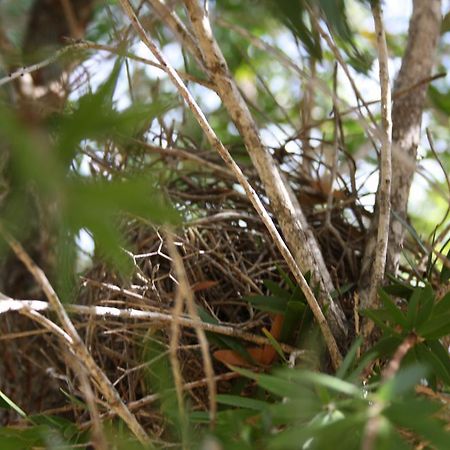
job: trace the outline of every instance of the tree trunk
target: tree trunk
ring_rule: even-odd
[[[391,207],[391,217],[387,255],[386,272],[395,275],[398,269],[404,238],[405,230],[401,220],[406,221],[409,192],[416,168],[417,149],[420,141],[421,122],[428,83],[422,83],[405,94],[396,98],[393,103],[392,160]],[[433,66],[440,34],[441,16],[441,0],[414,0],[412,17],[410,21],[407,47],[402,62],[401,68],[396,80],[394,93],[405,90],[430,77]],[[360,290],[361,306],[364,308],[377,306],[369,303],[369,295],[371,275],[376,251],[377,231],[379,212],[376,205],[375,214],[368,235],[360,280]]]

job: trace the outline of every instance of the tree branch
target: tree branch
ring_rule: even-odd
[[[382,124],[381,131],[380,173],[377,197],[379,211],[378,218],[377,244],[376,246],[374,266],[371,279],[368,299],[362,298],[363,302],[362,307],[374,307],[378,302],[378,297],[377,292],[379,287],[383,280],[385,271],[389,232],[390,214],[390,200],[392,169],[391,163],[392,127],[391,102],[391,94],[388,65],[388,53],[380,3],[375,1],[372,6],[377,42],[379,65],[379,74],[381,90],[381,120]]]
[[[346,331],[339,315],[340,310],[330,297],[329,309],[330,315],[335,320],[330,322],[334,327],[332,332],[319,304],[290,251],[286,245],[261,201],[243,173],[221,141],[217,137],[197,103],[175,70],[170,66],[161,52],[145,31],[135,14],[128,0],[120,0],[122,7],[130,19],[139,36],[155,57],[165,68],[171,79],[191,110],[210,143],[218,152],[228,167],[232,170],[261,219],[271,235],[279,250],[285,259],[297,282],[305,295],[307,301],[322,332],[334,366],[338,367],[342,359],[334,334],[341,335]],[[280,187],[286,189],[280,178]],[[312,254],[307,252],[310,259]]]
[[[398,269],[405,231],[402,222],[406,222],[409,193],[416,166],[417,149],[419,145],[421,122],[428,83],[419,83],[430,78],[440,33],[441,11],[441,0],[414,0],[412,17],[410,21],[407,47],[402,62],[401,68],[395,84],[394,99],[392,114],[392,170],[391,193],[391,211],[395,214],[390,222],[386,266],[386,271],[395,275]],[[376,225],[381,209],[376,206],[375,215],[367,239],[360,280],[361,301],[363,306],[369,306],[368,294],[374,258],[376,252],[377,232]],[[414,89],[407,91],[413,85]]]
[[[207,11],[195,0],[185,0],[185,4],[209,74],[223,103],[240,133],[254,165],[257,170],[270,202],[271,208],[280,225],[286,240],[297,264],[304,273],[311,271],[314,279],[320,286],[319,302],[322,307],[328,306],[327,318],[335,336],[342,339],[347,333],[344,315],[339,305],[331,299],[330,293],[334,290],[331,278],[316,240],[309,226],[298,201],[284,176],[279,169],[268,150],[263,145],[253,118],[230,73],[225,59],[213,35]]]

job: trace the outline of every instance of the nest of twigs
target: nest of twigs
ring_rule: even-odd
[[[272,280],[283,286],[283,272],[287,270],[284,262],[261,221],[231,175],[211,153],[166,152],[152,157],[152,164],[162,163],[175,169],[170,183],[165,187],[167,194],[184,216],[186,224],[176,232],[175,242],[198,306],[224,331],[232,327],[237,337],[261,336],[261,328],[271,322],[268,314],[255,309],[244,298],[268,293],[263,281]],[[165,421],[159,412],[160,386],[156,381],[161,375],[160,361],[167,359],[171,319],[178,282],[168,250],[165,231],[135,219],[127,219],[122,225],[129,244],[126,250],[134,265],[133,274],[125,280],[99,261],[83,276],[77,303],[82,306],[102,306],[124,311],[152,312],[161,315],[150,318],[114,317],[110,314],[96,315],[74,311],[73,320],[94,358],[118,390],[122,398],[143,425],[162,436]],[[322,175],[331,168],[324,166],[319,152],[308,161],[309,174],[303,170],[304,161],[297,155],[285,154],[280,162],[304,209],[337,287],[357,283],[364,243],[366,211],[357,203],[358,194],[339,177],[335,192],[327,191]],[[32,369],[26,377],[31,381],[46,374],[45,389],[40,390],[41,400],[34,398],[30,405],[31,410],[47,413],[66,413],[80,424],[89,421],[89,412],[73,402],[68,407],[66,395],[49,395],[61,388],[75,396],[79,395],[77,381],[67,368],[65,358],[69,357],[61,348],[55,337],[43,333],[35,327],[28,345],[40,350],[27,353],[26,346],[20,345],[20,351],[13,356],[28,363]],[[207,410],[207,392],[203,361],[193,326],[185,322],[179,344],[178,357],[181,364],[183,380],[193,408],[197,410]],[[226,391],[234,374],[216,360],[215,369],[219,391]],[[341,299],[349,315],[353,314],[351,288]],[[246,172],[253,185],[262,192],[254,171],[247,167]],[[211,349],[218,348],[211,338]]]

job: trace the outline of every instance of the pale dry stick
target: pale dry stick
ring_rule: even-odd
[[[362,306],[367,307],[375,307],[378,303],[378,290],[384,278],[386,263],[390,221],[390,214],[391,206],[390,197],[392,177],[392,162],[391,158],[392,148],[392,125],[391,92],[389,76],[388,60],[389,58],[383,21],[381,7],[379,2],[373,2],[372,7],[372,11],[377,39],[377,45],[379,64],[379,74],[381,89],[381,116],[382,134],[380,156],[380,173],[377,197],[378,206],[379,210],[378,221],[377,244],[369,292],[368,302]],[[367,329],[363,330],[363,336],[367,337],[373,327],[373,323],[369,321]]]
[[[9,74],[6,77],[0,78],[0,87],[14,80],[22,77],[26,74],[32,73],[45,67],[55,62],[59,58],[70,51],[73,47],[64,47],[56,52],[48,58],[38,63],[24,67],[13,72]]]
[[[155,322],[157,324],[171,324],[174,320],[172,315],[166,313],[151,311],[142,311],[131,308],[123,309],[113,307],[93,306],[79,305],[71,304],[66,306],[68,312],[75,314],[105,318],[111,318],[130,319]],[[262,336],[251,333],[226,325],[213,324],[201,321],[193,320],[182,315],[179,319],[180,326],[193,329],[199,327],[205,330],[205,331],[235,338],[262,346],[271,344],[270,340]],[[5,299],[0,301],[0,315],[13,311],[20,311],[27,308],[36,311],[45,311],[50,309],[49,303],[44,301],[32,300]],[[296,348],[280,342],[281,349],[286,353],[290,353],[297,350]]]
[[[170,326],[169,357],[173,375],[179,413],[181,422],[183,425],[186,418],[185,411],[183,393],[183,379],[180,362],[178,358],[178,351],[180,335],[180,319],[184,309],[184,298],[181,291],[177,288],[174,301],[174,305],[171,311],[171,315],[173,319]],[[182,427],[184,432],[184,424]]]
[[[154,42],[147,35],[135,14],[128,0],[120,0],[123,9],[131,20],[135,29],[142,40],[160,63],[165,67],[171,79],[190,108],[211,144],[217,151],[227,165],[233,172],[245,191],[252,204],[258,213],[288,265],[303,292],[323,334],[334,368],[339,366],[342,358],[334,336],[314,295],[293,257],[274,224],[266,209],[247,179],[226,148],[218,138],[198,105],[175,70],[166,62],[165,58]]]
[[[91,50],[99,50],[125,57],[134,61],[149,65],[164,71],[164,69],[161,65],[154,61],[138,56],[131,52],[124,50],[120,46],[116,47],[84,40],[80,42],[78,41],[73,42],[72,48]],[[211,90],[214,90],[214,86],[211,82],[204,80],[182,71],[177,71],[181,78],[187,81],[191,81],[203,86]]]
[[[335,337],[343,340],[347,333],[346,320],[342,309],[338,303],[334,301],[330,294],[334,289],[330,274],[327,268],[317,241],[307,221],[300,204],[288,181],[269,151],[263,144],[256,124],[245,101],[242,96],[234,79],[231,75],[225,58],[213,34],[206,9],[194,0],[184,0],[195,33],[199,43],[208,72],[217,89],[218,94],[243,139],[247,150],[262,182],[273,213],[277,220],[296,263],[304,272],[311,271],[313,276],[313,282],[318,284],[320,288],[318,297],[319,305],[327,309],[327,319]]]
[[[408,95],[403,96],[395,100],[393,104],[393,145],[395,150],[393,154],[393,174],[391,196],[392,209],[397,214],[391,219],[387,262],[387,271],[392,274],[397,275],[405,235],[407,228],[402,224],[407,220],[408,202],[411,186],[416,169],[417,151],[421,138],[421,124],[427,97],[427,84],[423,84]],[[407,42],[400,69],[395,82],[395,90],[401,90],[429,77],[436,62],[437,51],[441,36],[442,0],[412,0],[413,8],[409,24]]]
[[[104,435],[98,410],[94,394],[87,375],[86,370],[80,360],[79,362],[72,352],[67,359],[74,372],[79,378],[80,384],[91,418],[90,422],[92,426],[92,439],[93,445],[96,450],[107,450],[107,446],[106,439]],[[56,324],[38,312],[27,306],[18,311],[21,314],[38,323],[45,329],[51,333],[56,334],[62,341],[63,350],[69,351],[73,345],[73,341],[69,334]]]
[[[97,384],[99,389],[104,396],[109,405],[122,419],[142,444],[150,444],[150,438],[134,416],[128,409],[119,394],[105,374],[96,363],[89,351],[80,337],[74,325],[70,319],[59,298],[43,271],[38,267],[22,247],[20,243],[7,233],[4,229],[0,227],[0,233],[7,242],[17,257],[25,266],[35,279],[39,286],[47,297],[50,307],[56,314],[62,326],[64,331],[71,339],[71,349],[75,355],[85,367],[87,371]]]
[[[310,14],[309,16],[314,26],[321,36],[325,41],[333,53],[337,61],[344,71],[347,78],[348,79],[357,99],[364,107],[367,113],[367,114],[375,128],[375,130],[378,130],[378,126],[376,121],[368,106],[358,88],[354,79],[351,74],[348,66],[341,54],[341,53],[330,34],[325,31],[320,24],[314,12],[311,8],[307,6],[309,10]],[[358,112],[363,120],[364,120],[359,107],[357,112]]]
[[[194,294],[190,285],[182,259],[175,246],[172,233],[168,232],[166,234],[169,254],[172,258],[172,262],[178,282],[178,289],[186,301],[190,317],[196,322],[201,322],[201,319],[196,308]],[[214,379],[215,375],[211,358],[208,341],[204,329],[196,326],[195,330],[199,344],[200,344],[203,361],[204,372],[208,382],[209,406],[210,424],[213,429],[215,427],[217,408],[217,388]]]
[[[92,442],[95,450],[108,450],[109,447],[105,436],[95,396],[87,373],[85,367],[74,358],[70,360],[70,362],[76,370],[79,378],[80,387],[87,405],[91,417],[92,429]],[[73,355],[69,355],[70,358]]]
[[[140,57],[128,51],[124,51],[119,47],[107,46],[109,45],[95,43],[90,41],[80,41],[71,39],[67,39],[71,44],[62,48],[46,59],[38,63],[21,68],[0,79],[0,86],[4,85],[14,80],[22,77],[26,74],[32,73],[41,69],[57,61],[59,58],[73,50],[97,50],[104,51],[136,61],[159,69],[164,70],[160,64],[145,58]],[[190,81],[203,86],[211,90],[215,90],[213,84],[209,82],[182,71],[178,71],[181,78],[187,81]]]
[[[183,47],[187,48],[196,59],[200,66],[204,66],[202,54],[194,37],[190,31],[185,26],[176,13],[173,8],[171,8],[162,0],[148,0],[152,7],[159,17],[161,21],[169,27],[180,42]]]

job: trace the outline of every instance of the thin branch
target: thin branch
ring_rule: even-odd
[[[200,66],[204,66],[202,54],[194,37],[190,31],[185,26],[176,13],[173,8],[169,7],[163,0],[148,0],[152,7],[159,17],[162,22],[169,27],[185,49],[186,47],[196,59]]]
[[[71,304],[66,306],[67,311],[74,314],[99,317],[104,318],[119,318],[123,320],[131,319],[145,321],[152,321],[159,325],[169,325],[174,321],[174,317],[170,314],[160,312],[148,311],[144,311],[131,308],[123,309],[113,307],[91,306]],[[226,325],[213,324],[192,319],[185,316],[180,316],[179,321],[181,326],[192,329],[201,328],[208,332],[215,333],[235,338],[262,346],[271,344],[267,338]],[[0,299],[0,315],[14,311],[20,311],[27,308],[37,311],[45,311],[51,309],[50,303],[44,301],[34,300]],[[298,349],[286,344],[280,343],[282,350],[287,353],[298,351]]]
[[[229,152],[218,138],[195,100],[175,70],[170,66],[161,52],[153,41],[147,34],[136,16],[128,0],[120,0],[122,7],[132,22],[135,29],[142,40],[156,58],[166,69],[172,81],[190,108],[208,139],[210,143],[218,152],[226,164],[233,172],[245,191],[249,199],[258,213],[288,265],[303,292],[323,334],[334,366],[338,367],[342,359],[335,338],[311,289],[278,231],[260,199],[240,168],[233,159]],[[331,299],[330,310],[334,303]]]
[[[91,417],[92,433],[92,439],[95,450],[106,450],[107,446],[94,394],[87,375],[86,369],[82,363],[71,353],[68,359],[68,363],[72,368],[74,372],[78,375],[82,391]],[[55,334],[60,337],[63,343],[62,349],[71,348],[73,344],[73,340],[63,329],[53,322],[28,306],[26,306],[19,311],[20,313],[43,326],[43,328],[50,332]]]
[[[22,247],[20,243],[7,233],[4,229],[0,227],[0,233],[7,242],[17,257],[25,266],[32,275],[48,299],[49,305],[56,314],[61,324],[64,331],[71,338],[71,349],[75,355],[85,367],[90,376],[94,379],[109,405],[125,422],[141,443],[146,444],[150,443],[150,439],[146,432],[139,423],[136,418],[128,409],[115,388],[105,374],[97,364],[79,335],[74,325],[70,319],[59,298],[43,271],[38,267]],[[10,301],[8,300],[2,300],[1,303]]]
[[[385,271],[389,232],[391,203],[390,205],[390,199],[392,172],[391,152],[392,146],[392,127],[391,94],[388,64],[388,53],[385,32],[382,19],[382,12],[379,2],[372,2],[372,11],[374,19],[377,40],[377,45],[379,64],[379,73],[381,89],[381,110],[382,132],[382,142],[380,154],[380,173],[377,199],[379,211],[378,220],[378,228],[376,250],[368,299],[362,298],[363,302],[363,307],[375,307],[378,302],[377,292],[379,287],[383,280]]]
[[[171,313],[173,319],[170,325],[170,331],[169,354],[172,369],[180,419],[182,426],[182,434],[184,438],[186,416],[183,395],[183,379],[180,361],[178,358],[178,351],[180,335],[180,319],[184,309],[185,300],[181,290],[177,289],[175,296],[174,303]]]
[[[131,52],[123,50],[120,46],[116,47],[84,40],[82,41],[71,39],[67,39],[70,44],[57,51],[48,58],[38,63],[21,68],[0,79],[0,86],[4,85],[24,76],[26,74],[32,73],[52,64],[66,54],[78,50],[96,50],[105,51],[115,55],[122,56],[137,62],[157,68],[164,71],[164,68],[156,62],[136,55]],[[209,89],[214,90],[214,86],[211,82],[204,80],[182,71],[178,71],[178,73],[182,79],[196,83]]]
[[[187,304],[189,314],[192,319],[197,323],[201,322],[195,303],[193,291],[189,283],[183,262],[174,244],[172,233],[167,233],[167,239],[169,255],[171,256],[173,265],[178,282],[178,290],[181,296],[183,296]],[[197,338],[200,345],[203,359],[203,363],[205,375],[208,380],[209,406],[210,421],[211,427],[215,426],[217,410],[217,388],[214,379],[214,371],[209,348],[209,344],[204,329],[200,327],[195,327]]]

